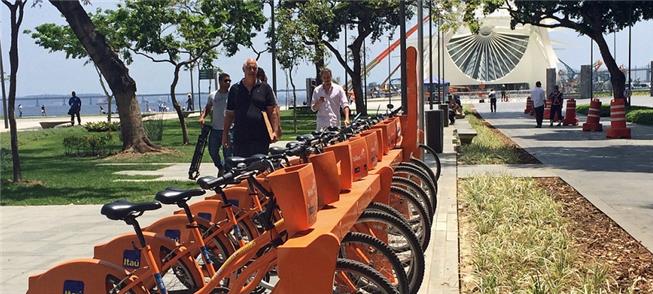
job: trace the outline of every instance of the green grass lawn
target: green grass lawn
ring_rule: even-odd
[[[124,198],[135,200],[151,200],[156,192],[169,186],[193,187],[193,182],[114,182],[119,179],[151,179],[153,176],[121,176],[113,173],[123,170],[155,170],[165,167],[160,165],[148,165],[148,163],[191,163],[200,128],[196,117],[187,119],[190,145],[182,145],[181,132],[178,120],[164,120],[162,141],[156,143],[166,148],[166,152],[141,155],[98,157],[69,157],[64,154],[63,139],[68,136],[75,135],[101,134],[91,133],[80,127],[48,129],[37,131],[22,132],[18,133],[22,175],[25,183],[15,184],[11,183],[12,172],[9,133],[0,133],[0,146],[3,150],[0,171],[2,186],[0,192],[0,205],[16,205],[77,204],[105,203],[113,199]],[[282,111],[283,140],[292,140],[299,134],[309,133],[316,128],[314,114],[304,111],[298,115],[298,133],[293,132],[292,111]],[[120,151],[121,147],[117,131],[109,147],[114,153]],[[123,166],[99,165],[108,163],[136,163],[136,165]],[[203,164],[212,164],[211,158],[205,149]]]
[[[470,124],[477,132],[477,136],[475,136],[470,144],[460,146],[458,159],[461,164],[510,164],[523,163],[519,153],[514,146],[507,144],[504,139],[500,138],[493,130],[483,124],[483,120],[476,117],[472,111],[465,106],[466,119],[469,120]]]

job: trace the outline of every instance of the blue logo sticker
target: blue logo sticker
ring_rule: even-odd
[[[81,281],[69,280],[65,280],[63,286],[63,294],[84,294],[84,283]]]
[[[164,235],[169,238],[177,242],[180,242],[180,230],[173,230],[169,229],[165,231]]]
[[[140,267],[140,263],[141,257],[140,250],[125,250],[123,254],[123,267],[127,269],[135,269]]]
[[[198,217],[204,219],[208,221],[211,221],[212,215],[211,213],[204,213],[200,212],[202,213],[198,213]]]

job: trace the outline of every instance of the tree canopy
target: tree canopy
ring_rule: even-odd
[[[519,24],[528,24],[543,27],[552,28],[563,27],[572,29],[593,39],[599,47],[603,60],[611,75],[614,98],[624,98],[625,75],[618,67],[603,35],[609,33],[619,31],[640,21],[653,18],[653,6],[650,1],[596,1],[592,0],[570,1],[559,0],[555,1],[538,1],[516,0],[511,1],[499,0],[469,0],[465,2],[467,7],[464,19],[470,19],[475,10],[481,8],[487,14],[499,9],[504,9],[508,11],[511,17],[511,24],[513,28]]]

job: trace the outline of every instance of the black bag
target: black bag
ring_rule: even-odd
[[[191,164],[188,171],[189,179],[194,180],[199,176],[199,168],[201,164],[205,147],[207,143],[210,134],[212,130],[211,126],[207,125],[204,125],[201,130],[195,149]]]

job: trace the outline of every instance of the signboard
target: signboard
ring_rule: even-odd
[[[210,80],[215,78],[217,71],[214,69],[201,69],[199,72],[199,79],[202,80]]]

